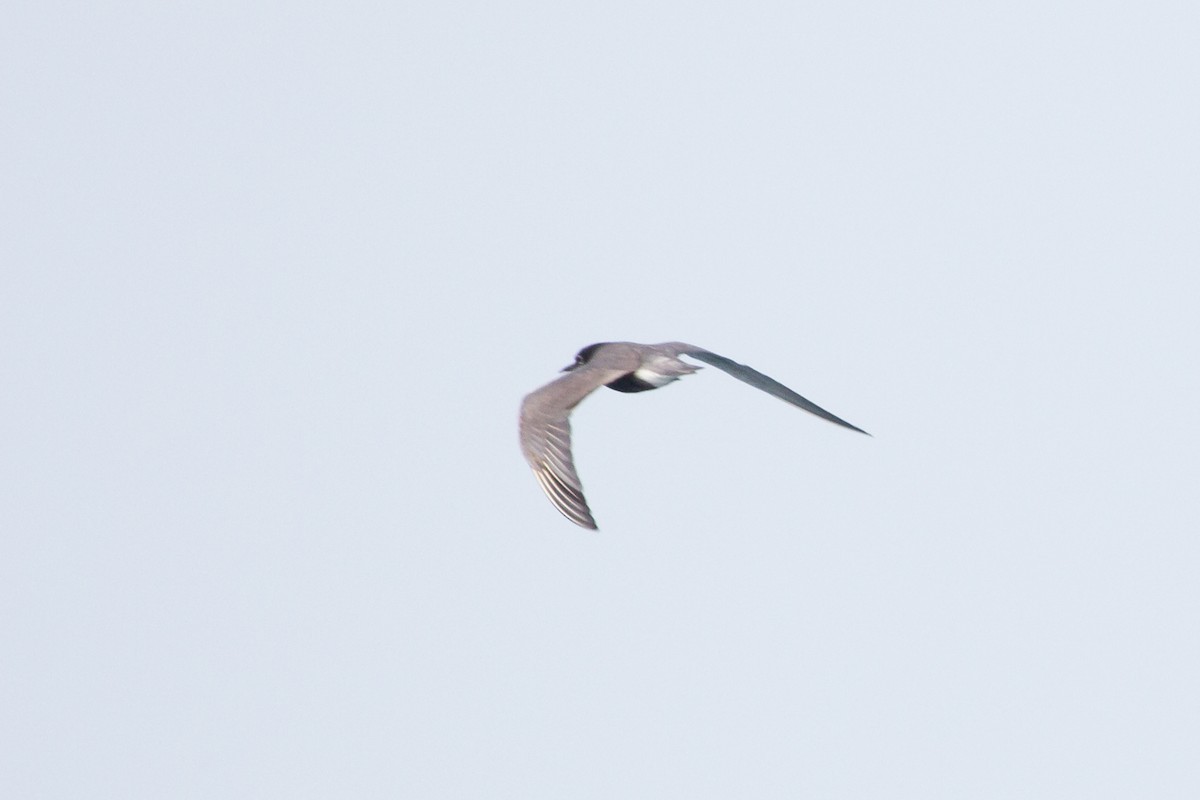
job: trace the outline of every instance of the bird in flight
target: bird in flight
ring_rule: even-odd
[[[607,342],[589,345],[578,352],[573,363],[562,370],[565,374],[524,397],[520,410],[519,435],[522,451],[547,497],[562,514],[577,525],[594,530],[597,526],[586,501],[573,461],[569,415],[584,398],[603,385],[626,394],[656,389],[702,369],[678,358],[688,356],[720,369],[744,382],[831,422],[862,433],[866,432],[821,408],[775,380],[749,367],[699,347],[679,342],[648,344],[625,342]]]

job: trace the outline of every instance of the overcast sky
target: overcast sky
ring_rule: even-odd
[[[1200,793],[1200,54],[1200,7],[1188,2],[822,3],[17,3],[0,14],[0,796],[36,798],[1196,798]],[[575,413],[576,461],[601,531],[573,527],[545,499],[516,447],[517,404],[596,340],[688,341],[761,369],[874,436],[838,429],[709,368],[655,393],[595,393]]]

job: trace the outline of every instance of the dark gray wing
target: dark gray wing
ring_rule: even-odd
[[[621,369],[582,368],[568,373],[526,396],[522,403],[519,420],[519,435],[522,451],[544,492],[558,510],[574,523],[588,529],[598,529],[583,494],[583,489],[573,462],[569,416],[574,407],[594,390],[625,373]]]
[[[571,451],[571,432],[568,418],[564,415],[559,419],[539,418],[533,419],[521,418],[521,437],[524,452],[537,480],[546,495],[562,514],[577,525],[594,530],[597,526],[585,499],[581,483],[575,468]]]
[[[704,362],[720,369],[740,380],[826,420],[868,435],[867,432],[823,409],[782,384],[750,367],[703,349],[696,348],[679,351],[680,353]]]

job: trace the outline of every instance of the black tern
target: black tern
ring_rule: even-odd
[[[625,342],[606,342],[589,345],[578,352],[573,363],[562,370],[567,373],[524,397],[520,410],[519,434],[522,451],[545,494],[562,514],[577,525],[595,530],[597,526],[585,499],[572,457],[569,415],[584,398],[602,385],[627,394],[656,389],[702,369],[679,359],[682,354],[716,367],[740,380],[826,420],[861,433],[866,432],[821,408],[777,381],[749,367],[699,347],[679,342],[648,344]]]

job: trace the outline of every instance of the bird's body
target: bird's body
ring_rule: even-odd
[[[579,351],[573,364],[563,370],[566,374],[527,395],[522,402],[519,421],[519,435],[523,453],[545,493],[563,515],[582,527],[595,529],[596,525],[584,497],[581,483],[575,470],[571,449],[569,414],[586,396],[602,385],[627,394],[657,389],[701,369],[680,359],[680,355],[687,355],[717,367],[745,382],[825,419],[860,432],[865,432],[822,409],[766,375],[706,350],[680,342],[653,344],[614,342],[593,344]]]

